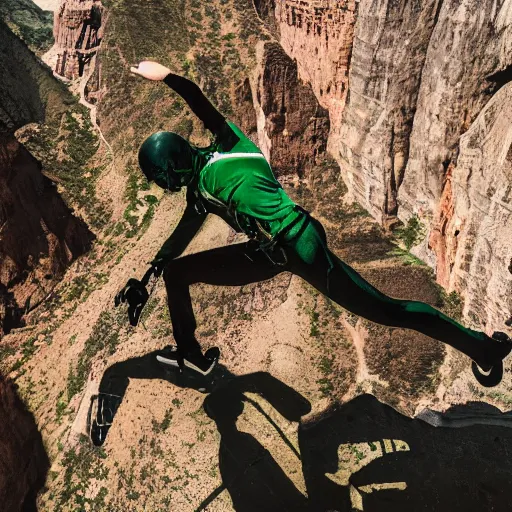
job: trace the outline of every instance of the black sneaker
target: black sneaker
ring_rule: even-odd
[[[205,376],[209,374],[213,369],[218,361],[220,354],[220,350],[216,347],[208,350],[204,355],[200,352],[188,354],[183,357],[184,366]]]
[[[179,368],[183,366],[183,361],[176,347],[165,347],[156,357],[157,360],[162,363],[170,366]]]
[[[164,364],[182,369],[185,367],[194,371],[202,375],[208,375],[214,368],[220,356],[220,351],[217,347],[209,349],[204,355],[200,352],[201,351],[190,353],[184,356],[181,355],[176,347],[170,347],[161,351],[156,357],[158,361]]]
[[[472,364],[472,370],[476,379],[482,386],[489,387],[493,387],[500,383],[503,375],[503,360],[509,355],[512,350],[512,341],[507,334],[500,332],[494,332],[491,339],[498,341],[497,352],[492,360],[477,363],[473,361]]]

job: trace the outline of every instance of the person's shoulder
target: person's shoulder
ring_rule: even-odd
[[[261,151],[255,143],[241,130],[239,126],[230,120],[226,120],[218,140],[222,152],[236,152],[257,153],[261,153]]]

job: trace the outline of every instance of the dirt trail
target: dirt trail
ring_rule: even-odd
[[[107,147],[113,163],[114,159],[114,154],[111,145],[107,141],[104,136],[97,122],[97,106],[92,104],[87,101],[85,94],[85,89],[88,83],[94,72],[96,63],[97,53],[91,59],[89,66],[88,65],[87,73],[82,76],[80,83],[79,92],[80,98],[79,102],[87,108],[89,109],[91,122],[94,127],[97,131],[101,139]]]
[[[386,387],[388,386],[387,382],[380,379],[378,375],[371,374],[367,366],[364,351],[365,341],[367,333],[360,319],[356,322],[355,326],[351,325],[345,317],[342,321],[345,328],[350,335],[357,353],[358,359],[358,364],[355,385],[360,384],[368,384],[371,382],[376,382]]]

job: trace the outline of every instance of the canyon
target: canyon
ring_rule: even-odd
[[[286,53],[297,62],[299,77],[311,85],[320,104],[329,110],[331,126],[327,147],[339,165],[350,195],[384,225],[392,225],[397,217],[406,224],[413,218],[418,219],[423,228],[411,251],[435,269],[438,282],[448,290],[460,293],[464,301],[464,318],[471,325],[502,331],[504,322],[512,315],[512,275],[509,268],[512,257],[512,239],[509,231],[511,207],[509,194],[511,183],[509,128],[506,115],[508,94],[500,89],[510,88],[510,2],[442,1],[350,1],[257,0],[255,4],[261,17],[275,34]],[[475,159],[475,153],[481,153],[478,173],[467,172],[462,162]],[[483,261],[494,272],[491,279],[481,279]],[[482,146],[490,138],[495,149]]]
[[[9,461],[22,452],[14,473],[24,476],[9,505],[15,511],[26,498],[31,505],[47,474],[46,484],[36,499],[39,510],[234,510],[249,504],[237,501],[247,490],[226,476],[226,457],[236,440],[239,451],[263,453],[256,466],[247,460],[241,470],[273,475],[299,504],[308,497],[317,506],[333,490],[338,499],[324,509],[383,510],[379,495],[414,497],[419,487],[403,485],[415,471],[408,471],[386,490],[348,477],[379,454],[409,451],[416,467],[424,450],[407,429],[395,433],[400,418],[410,427],[412,417],[433,418],[423,425],[480,425],[474,441],[505,450],[511,440],[508,426],[512,381],[508,362],[500,385],[490,390],[476,385],[466,357],[417,332],[376,325],[341,309],[296,276],[284,273],[271,280],[239,287],[194,284],[191,291],[202,348],[221,347],[222,360],[211,379],[202,382],[156,364],[156,353],[173,341],[163,281],[154,282],[139,327],[129,327],[124,307],[114,308],[114,297],[130,277],[140,277],[181,216],[185,195],[165,193],[142,178],[137,165],[137,149],[147,136],[159,130],[173,130],[198,145],[209,145],[210,135],[174,92],[129,73],[129,66],[146,59],[156,60],[197,82],[215,105],[259,145],[289,195],[324,224],[331,249],[382,291],[393,296],[428,302],[472,328],[488,332],[507,329],[503,322],[512,315],[512,208],[510,55],[512,2],[505,0],[237,0],[144,2],[140,0],[40,0],[37,4],[54,10],[54,46],[40,60],[0,21],[0,301],[0,409],[8,410],[0,448]],[[185,254],[244,240],[218,219],[209,218]],[[477,494],[446,491],[452,510],[464,510],[468,501],[498,508],[509,501],[507,485]],[[334,429],[351,431],[335,446],[351,467],[321,466],[314,448],[333,436]],[[107,441],[94,447],[89,436],[100,394],[105,400]],[[360,440],[350,425],[352,412],[337,423],[341,403],[365,419]],[[0,499],[11,484],[9,473],[0,464]],[[442,416],[454,404],[467,404],[459,416]],[[314,486],[328,475],[325,497]],[[325,441],[306,442],[318,430]],[[19,421],[20,435],[11,432]]]

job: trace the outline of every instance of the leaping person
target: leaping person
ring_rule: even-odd
[[[162,131],[152,135],[141,145],[138,157],[141,170],[148,180],[169,191],[176,192],[186,186],[187,207],[175,230],[157,254],[142,281],[147,282],[150,276],[163,276],[167,289],[169,310],[177,347],[158,357],[162,362],[191,369],[203,375],[210,374],[219,356],[218,348],[203,354],[195,335],[196,324],[189,289],[193,283],[239,286],[268,279],[284,271],[298,275],[345,309],[368,320],[387,326],[413,329],[453,347],[470,357],[489,376],[481,375],[473,364],[474,374],[480,382],[495,385],[501,378],[504,359],[512,350],[512,340],[504,333],[496,332],[491,336],[465,327],[433,307],[423,302],[395,299],[384,294],[370,284],[358,273],[329,250],[324,229],[320,222],[290,199],[274,176],[269,164],[260,149],[214,107],[194,82],[172,73],[170,69],[156,62],[144,61],[130,71],[149,80],[163,82],[181,96],[216,139],[206,148],[196,147],[175,133]],[[199,230],[208,213],[214,213],[226,221],[235,231],[245,233],[251,241],[179,257]],[[133,299],[135,280],[130,280],[116,298],[116,304]],[[137,305],[139,312],[148,294],[139,289],[134,295],[143,296]]]

